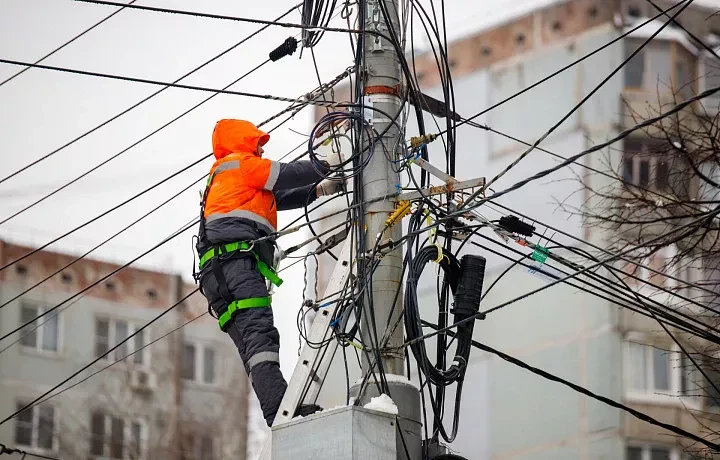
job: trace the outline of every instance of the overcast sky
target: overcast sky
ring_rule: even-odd
[[[257,123],[284,108],[285,103],[222,94],[58,194],[0,227],[0,238],[38,246],[96,216],[210,152],[212,127],[220,118],[245,118]],[[156,91],[161,87],[41,70],[31,70],[0,87],[0,178],[60,147]],[[241,40],[261,26],[244,23],[133,10],[125,10],[44,62],[49,65],[171,82]],[[148,102],[0,186],[0,221],[67,181],[126,148],[210,95],[202,92],[170,88]],[[113,11],[117,8],[66,0],[0,0],[0,58],[33,62]],[[200,185],[195,187],[95,253],[97,257],[123,264],[197,216]],[[53,246],[56,250],[80,254],[205,174],[213,162],[208,160]],[[268,52],[298,30],[272,27],[182,82],[188,84],[220,89],[266,59]],[[295,98],[318,85],[309,52],[266,65],[230,89]],[[450,0],[446,2],[450,39],[521,12],[532,4],[547,4],[551,0]],[[275,315],[282,335],[284,372],[291,372],[297,341],[295,317],[302,289],[302,265],[283,273],[287,281],[274,297]],[[271,20],[288,10],[294,4],[287,0],[267,0],[260,2],[222,1],[158,0],[141,4]],[[188,280],[192,269],[192,230],[141,260],[141,266],[184,274]],[[347,35],[328,32],[315,50],[322,81],[330,80],[353,62]],[[277,159],[306,139],[292,130],[307,134],[311,126],[311,110],[307,110],[273,133],[265,155]],[[20,70],[17,66],[0,64],[0,82]],[[297,212],[284,212],[279,218],[281,226],[297,216]],[[306,235],[283,238],[280,245],[286,248]],[[286,20],[299,23],[299,12],[293,12]],[[699,3],[720,4],[718,0],[695,0]]]
[[[245,118],[258,123],[287,106],[283,103],[222,94],[58,194],[0,226],[0,238],[37,247],[96,216],[211,152],[211,130],[220,118]],[[0,178],[60,147],[161,88],[154,86],[34,69],[0,87]],[[43,64],[170,82],[225,50],[258,29],[259,25],[126,9],[47,60]],[[0,186],[0,221],[66,182],[126,148],[211,94],[170,88],[144,104]],[[0,0],[0,58],[33,62],[117,9],[66,0]],[[197,216],[200,185],[196,186],[94,253],[96,257],[124,264]],[[213,162],[208,160],[52,246],[59,251],[81,254],[205,174]],[[269,51],[299,31],[273,26],[182,82],[219,89],[265,60]],[[318,85],[310,53],[304,52],[264,66],[230,89],[295,98]],[[287,281],[274,297],[275,314],[282,336],[283,372],[292,372],[297,341],[295,316],[302,290],[301,264],[282,274]],[[256,2],[222,1],[160,0],[141,4],[227,15],[274,19],[290,9],[294,3],[284,0]],[[191,271],[193,229],[142,259],[138,266],[183,273],[189,280]],[[322,81],[330,80],[353,62],[347,35],[328,32],[315,50]],[[305,139],[290,129],[307,134],[311,125],[311,110],[307,110],[273,133],[265,154],[276,160]],[[463,16],[491,5],[523,3],[516,1],[455,1],[448,2],[447,20],[458,27]],[[22,68],[0,64],[0,82]],[[280,213],[280,226],[296,217],[297,211]],[[305,234],[282,239],[281,246],[288,247]],[[293,12],[285,21],[299,22],[299,12]]]

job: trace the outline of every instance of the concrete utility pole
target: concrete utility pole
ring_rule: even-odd
[[[371,157],[363,173],[363,200],[370,201],[376,198],[395,193],[400,182],[398,174],[394,172],[383,150],[383,144],[392,159],[398,158],[398,148],[403,145],[404,127],[397,126],[402,123],[401,110],[402,74],[399,55],[392,42],[372,32],[388,37],[395,35],[399,38],[401,27],[396,0],[367,0],[364,22],[366,32],[364,44],[364,89],[365,119],[370,122],[375,132],[382,134],[382,144],[376,142]],[[403,343],[403,327],[401,321],[392,333],[389,328],[398,323],[403,308],[402,281],[402,246],[383,256],[372,276],[372,288],[366,297],[361,326],[362,338],[365,346],[373,346],[394,351],[381,351],[381,365],[388,378],[389,393],[399,410],[399,416],[420,423],[420,401],[418,389],[403,377],[405,370],[404,353],[399,348]],[[388,240],[398,241],[402,236],[402,223],[385,230],[387,217],[396,209],[396,200],[382,200],[366,205],[365,210],[365,251],[372,251],[380,234],[381,242]],[[362,405],[378,394],[377,387],[371,375],[369,382],[360,399]],[[374,354],[363,354],[362,370],[364,376],[370,371],[378,372],[377,362],[372,370],[370,363],[376,359]],[[403,433],[406,446],[420,447],[421,439],[409,439],[410,433]],[[373,330],[370,326],[373,316],[378,337],[371,336]],[[370,315],[369,306],[370,297],[375,315]],[[359,389],[356,385],[351,392],[356,395]],[[389,333],[389,340],[383,345],[383,340]],[[398,458],[405,457],[404,452],[398,452]],[[366,147],[369,139],[364,139]]]
[[[370,279],[359,280],[372,283],[372,289],[366,293],[360,328],[364,347],[381,347],[381,366],[388,384],[387,392],[398,408],[398,416],[382,411],[375,411],[362,407],[380,393],[373,375],[379,375],[374,351],[363,355],[362,368],[363,376],[368,378],[360,394],[361,382],[355,382],[350,392],[360,403],[317,413],[301,419],[293,418],[294,409],[304,402],[315,402],[338,345],[337,340],[329,340],[323,348],[304,346],[272,427],[272,439],[266,443],[260,459],[332,460],[339,458],[348,459],[413,460],[422,458],[422,449],[419,389],[404,377],[404,354],[399,348],[403,343],[403,322],[390,334],[388,326],[396,325],[402,313],[402,249],[399,247],[381,258]],[[395,193],[399,180],[384,152],[385,147],[391,158],[397,158],[404,131],[400,124],[402,76],[399,56],[392,42],[373,33],[377,32],[386,38],[401,32],[396,0],[367,0],[361,2],[365,28],[364,59],[359,77],[363,85],[364,118],[383,139],[375,142],[374,151],[364,151],[363,156],[372,155],[363,171],[362,189],[364,202]],[[398,241],[402,236],[402,224],[398,223],[386,231],[386,221],[396,208],[396,200],[389,199],[367,204],[365,208],[364,245],[365,257],[373,252],[377,239]],[[336,297],[353,271],[359,277],[365,276],[353,259],[363,257],[355,243],[347,238],[325,293],[326,302]],[[330,337],[330,309],[321,309],[313,322],[308,343],[319,343]],[[368,147],[370,140],[363,131],[363,147]],[[369,303],[371,298],[374,314],[370,314]],[[365,258],[366,265],[372,262]]]

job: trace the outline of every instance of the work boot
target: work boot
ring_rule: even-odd
[[[294,415],[294,417],[301,416],[305,417],[317,412],[319,412],[324,409],[315,404],[304,404],[299,406]]]

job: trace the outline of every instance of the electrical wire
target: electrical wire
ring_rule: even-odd
[[[200,290],[197,288],[169,307],[132,333],[112,347],[111,347],[104,353],[94,359],[89,363],[73,373],[62,381],[51,388],[1,421],[0,426],[20,414],[36,405],[40,401],[71,380],[95,364],[126,343],[140,333],[159,320],[194,294]]]
[[[640,23],[634,27],[619,35],[612,40],[591,52],[583,56],[544,78],[518,92],[481,111],[466,119],[461,120],[455,127],[458,127],[476,119],[486,113],[533,89],[543,83],[553,78],[563,72],[571,68],[623,39],[638,30],[688,1],[693,0],[682,0],[662,12],[647,20]],[[445,132],[439,132],[438,136]]]
[[[203,161],[212,156],[212,153],[203,157],[156,183],[106,211],[69,231],[61,235],[33,250],[11,261],[0,267],[0,271],[4,270],[13,265],[42,250],[54,243],[98,220],[121,207],[129,203],[182,173],[201,163]]]
[[[29,210],[73,184],[97,170],[161,131],[195,110],[219,94],[220,93],[216,93],[204,99],[179,115],[167,122],[124,149],[91,168],[67,182],[58,188],[0,221],[1,225]],[[259,69],[266,64],[271,61],[268,59],[229,84],[224,88],[228,88]]]
[[[28,326],[39,319],[51,313],[72,300],[113,276],[119,272],[160,247],[191,228],[191,227],[199,222],[199,219],[197,219],[189,225],[188,225],[181,231],[170,237],[164,239],[149,249],[134,258],[130,261],[107,274],[58,304],[46,310],[42,313],[38,315],[32,320],[22,324],[11,331],[1,336],[0,337],[0,341],[7,339],[10,336]]]
[[[522,295],[501,303],[490,309],[476,314],[470,317],[455,323],[434,333],[426,334],[418,338],[406,341],[403,348],[436,335],[440,332],[451,330],[459,326],[517,302],[558,284],[602,265],[607,264],[628,253],[632,252],[632,248],[616,255],[587,266],[569,275],[551,282],[541,287],[528,292]],[[669,234],[675,233],[702,222],[706,218],[700,218],[669,231],[650,241],[650,243],[664,237]],[[716,215],[720,214],[720,208],[713,214]]]
[[[124,115],[158,95],[170,87],[165,86],[112,117],[54,150],[31,162],[10,174],[0,180],[0,184],[54,155]],[[173,83],[178,83],[193,74],[225,55],[232,51],[269,27],[269,25],[265,25],[227,49],[175,80]],[[46,58],[81,36],[82,34],[76,37],[61,47],[32,64],[38,64]],[[297,5],[275,19],[279,20],[290,14],[297,6]],[[95,25],[94,27],[121,11],[124,7],[118,10]],[[28,67],[14,76],[16,76],[32,67]],[[137,0],[133,0],[129,3],[133,3]],[[6,82],[13,78],[12,76]]]
[[[495,355],[504,360],[551,381],[562,384],[584,395],[610,406],[621,410],[640,420],[662,428],[684,437],[691,439],[715,450],[720,450],[720,444],[713,443],[681,428],[673,425],[662,422],[650,416],[609,398],[596,394],[588,389],[538,368],[532,366],[520,360],[482,343],[473,340],[472,345],[481,350]],[[429,323],[425,325],[432,327]]]
[[[27,456],[35,458],[51,460],[59,460],[58,458],[27,452],[23,450],[15,448],[9,448],[0,442],[0,455],[6,454],[10,455],[15,454],[19,454],[23,456],[23,460]]]
[[[673,16],[654,32],[636,49],[631,53],[589,92],[569,111],[526,150],[505,168],[484,184],[480,191],[484,191],[513,168],[525,158],[543,141],[548,137],[578,110],[594,95],[633,58],[659,34],[680,14],[691,5],[694,0],[685,0],[685,4],[673,14]]]
[[[166,82],[148,79],[126,76],[62,67],[35,64],[19,61],[0,58],[0,63],[21,66],[28,66],[34,68],[81,75],[130,82],[184,89],[203,92],[207,92],[247,97],[251,98],[294,103],[296,99],[286,97],[267,94],[266,95],[242,91],[238,91],[223,89],[211,88],[200,86]],[[331,102],[326,103],[316,100],[306,102],[312,105],[338,107],[349,107],[350,105]]]
[[[33,63],[37,64],[50,57],[93,30],[123,10],[128,5],[122,5],[121,7],[83,31],[61,45],[51,51]],[[0,86],[4,85],[30,69],[30,66],[12,75],[1,82],[0,81]],[[133,4],[138,0],[131,0],[128,4]],[[1,183],[6,179],[1,179],[0,182]]]
[[[121,234],[128,230],[157,211],[164,206],[181,195],[204,179],[208,175],[205,174],[163,202],[135,220],[78,257],[58,269],[54,272],[3,303],[0,306],[0,310],[29,292],[76,263],[83,259],[96,250],[105,245]]]
[[[652,125],[663,119],[680,111],[686,107],[697,101],[710,96],[720,91],[720,87],[714,87],[706,90],[699,94],[673,106],[673,108],[657,116],[645,120],[631,127],[624,130],[608,141],[601,143],[572,156],[555,166],[539,172],[534,175],[520,181],[513,185],[490,196],[474,202],[474,201],[482,192],[476,191],[448,217],[455,217],[461,215],[465,207],[472,203],[471,210],[478,207],[489,200],[494,200],[499,197],[516,190],[532,182],[573,163],[582,157],[591,153],[598,151],[623,139],[638,130]]]
[[[222,15],[156,7],[135,5],[127,5],[115,2],[99,0],[74,0],[79,2],[109,6],[124,6],[134,9],[155,12],[168,13],[201,18],[225,20],[257,24],[263,24],[287,28],[292,28],[310,31],[336,32],[343,33],[365,33],[364,30],[349,29],[333,27],[328,27],[308,25],[275,21],[271,21],[253,18]],[[389,38],[376,31],[369,31],[366,33],[385,38]]]

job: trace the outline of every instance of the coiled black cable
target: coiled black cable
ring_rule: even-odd
[[[476,314],[479,309],[485,266],[485,260],[482,256],[465,255],[460,262],[452,253],[445,252],[438,246],[426,246],[420,249],[410,265],[406,283],[405,304],[405,323],[408,340],[422,336],[422,325],[417,297],[417,285],[425,266],[431,261],[436,261],[445,274],[445,280],[448,284],[455,300],[452,312],[456,322]],[[410,346],[416,360],[424,365],[428,380],[435,385],[446,386],[461,380],[468,362],[471,346],[474,323],[468,321],[466,329],[458,329],[456,355],[450,367],[446,369],[439,369],[431,363],[428,357],[424,342],[420,341]]]

